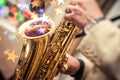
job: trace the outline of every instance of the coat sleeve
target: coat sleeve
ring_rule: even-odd
[[[89,32],[82,40],[80,44],[77,49],[81,51],[84,55],[90,59],[94,57],[93,56],[96,58],[98,58],[96,59],[91,60],[93,61],[97,64],[102,65],[106,65],[110,67],[111,70],[115,75],[117,71],[115,69],[117,68],[118,70],[117,66],[118,62],[120,63],[118,60],[120,59],[120,28],[119,28],[116,26],[111,22],[107,20],[103,20],[105,21],[102,21],[99,23],[95,25],[94,26]],[[97,62],[97,59],[99,60]]]

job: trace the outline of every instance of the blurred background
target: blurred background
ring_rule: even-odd
[[[24,40],[23,38],[19,36],[18,31],[19,26],[25,22],[31,19],[31,18],[35,18],[34,14],[29,11],[29,6],[30,0],[0,0],[0,69],[1,77],[4,76],[2,77],[4,78],[0,78],[0,80],[9,80],[13,74],[14,72],[15,67],[18,61],[22,46],[23,42],[24,44]],[[63,2],[60,2],[58,1],[59,4],[52,4],[52,0],[44,0],[45,2],[45,8],[46,6],[45,13],[44,17],[50,17],[55,23],[56,27],[58,26],[60,22],[63,17],[64,13],[64,10],[69,2],[71,1],[69,0],[63,0]],[[110,19],[116,17],[116,16],[120,16],[120,0],[96,0],[101,8],[103,12],[106,16],[106,18]],[[120,26],[120,20],[118,20],[114,23],[119,26]],[[41,14],[42,16],[43,14],[44,10]],[[55,6],[57,5],[57,7]],[[58,7],[59,5],[59,9]]]

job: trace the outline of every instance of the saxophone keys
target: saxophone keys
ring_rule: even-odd
[[[65,71],[66,72],[68,68],[67,62],[68,60],[68,54],[64,55],[64,56],[60,61],[60,67],[63,67]]]
[[[63,64],[62,66],[65,70],[66,72],[68,68],[68,65],[67,64]]]

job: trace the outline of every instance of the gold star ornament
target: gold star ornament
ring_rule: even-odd
[[[49,3],[53,6],[57,6],[57,1],[55,0],[53,0]]]
[[[62,12],[63,11],[59,8],[54,9],[56,12],[56,14],[61,14]]]
[[[14,62],[15,64],[15,59],[19,56],[15,55],[15,51],[13,50],[12,52],[8,53],[8,57],[7,60],[10,60]]]
[[[42,2],[43,1],[37,0],[33,0],[35,1],[31,2],[32,6],[32,8],[36,7],[40,7]]]

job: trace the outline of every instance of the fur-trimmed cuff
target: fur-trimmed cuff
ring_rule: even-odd
[[[76,73],[76,74],[72,75],[70,75],[76,79],[74,80],[78,80],[79,79],[80,80],[82,77],[84,70],[85,65],[83,61],[83,60],[78,59],[78,60],[80,64],[80,68]]]

